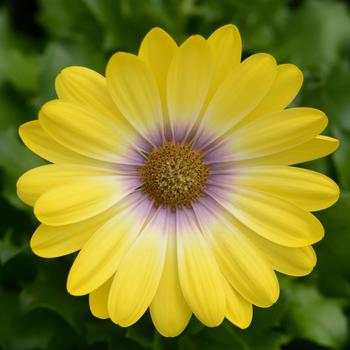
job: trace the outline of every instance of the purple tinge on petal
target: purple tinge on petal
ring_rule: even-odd
[[[210,169],[211,174],[214,175],[234,175],[238,172],[239,168],[237,168],[233,162],[219,162],[217,163],[207,163],[207,165]]]
[[[152,201],[140,191],[135,191],[131,193],[125,198],[125,207],[127,210],[131,210],[131,212],[136,221],[141,220],[144,222],[148,220],[148,218],[152,217],[155,211],[155,209]]]
[[[234,183],[231,188],[223,186],[224,187],[216,186],[209,186],[207,190],[206,189],[206,193],[208,196],[201,202],[203,203],[209,208],[215,208],[215,211],[219,213],[221,211],[226,211],[231,206],[236,204],[229,199],[229,195],[233,193],[235,189]]]
[[[192,126],[188,124],[178,123],[174,124],[173,123],[173,127],[174,141],[176,143],[185,143],[189,138],[192,128]]]
[[[128,194],[134,192],[142,185],[140,177],[136,176],[122,175],[116,175],[117,179],[116,180],[121,184],[123,192],[124,190],[125,194]]]
[[[157,124],[150,127],[148,129],[140,138],[137,143],[138,148],[144,152],[149,153],[155,148],[162,146],[165,140],[166,128],[163,126],[165,125]]]
[[[197,150],[202,149],[201,145],[196,143],[196,137],[198,130],[193,124],[192,122],[185,123],[181,122],[183,123],[175,122],[177,123],[172,123],[171,126],[169,124],[169,130],[167,133],[167,141],[170,141],[178,144],[182,144],[189,143],[193,144],[193,148]]]
[[[213,139],[213,133],[209,131],[202,128],[198,133],[194,140],[194,148],[202,151],[204,155],[203,158],[204,163],[209,167],[211,173],[214,174],[223,172],[224,173],[230,174],[234,172],[234,167],[232,151],[228,146],[225,140],[216,139],[215,141],[209,141]],[[231,162],[226,161],[231,158]]]
[[[217,187],[229,189],[230,188],[234,189],[235,178],[235,174],[231,173],[227,172],[229,173],[217,174],[211,175],[208,180],[207,187],[208,188],[213,187]]]
[[[114,169],[123,173],[131,175],[139,175],[139,170],[144,164],[147,158],[147,154],[151,153],[153,149],[162,145],[164,140],[158,136],[161,132],[161,128],[157,128],[152,135],[150,134],[144,137],[140,135],[129,148],[128,150],[119,161],[114,163]],[[151,143],[146,139],[157,139],[157,143]]]
[[[165,134],[164,127],[160,125],[154,125],[142,134],[138,134],[137,140],[132,140],[133,143],[128,146],[130,146],[128,152],[124,156],[124,163],[122,160],[120,163],[137,165],[141,165],[144,163],[145,155],[149,153],[154,149],[163,145],[165,138]]]
[[[128,159],[134,159],[135,163],[137,163],[141,160],[140,155],[142,152],[148,154],[155,148],[161,147],[166,141],[178,144],[192,143],[193,149],[202,151],[206,154],[205,159],[209,161],[213,160],[218,161],[224,158],[230,157],[231,153],[229,149],[222,140],[217,139],[216,141],[212,142],[211,141],[214,137],[214,133],[203,128],[199,129],[191,123],[181,123],[177,122],[170,124],[165,124],[164,126],[158,125],[154,126],[151,131],[146,132],[144,135],[137,140],[127,156]]]
[[[214,221],[216,221],[218,217],[225,209],[214,199],[210,196],[209,195],[202,198],[198,201],[194,203],[193,203],[192,207],[195,214],[200,225],[201,226],[203,227],[203,225],[208,225]]]
[[[205,189],[205,193],[206,195],[201,198],[201,202],[210,208],[223,208],[222,204],[229,202],[229,198],[231,194],[235,192],[235,175],[233,171],[228,174],[219,174],[211,176]]]
[[[157,221],[153,223],[153,224],[155,228],[159,229],[161,233],[165,235],[173,231],[174,231],[175,227],[174,228],[175,222],[175,216],[174,214],[169,207],[161,206],[156,209],[155,208],[156,212],[154,219]]]
[[[201,126],[199,126],[195,132],[193,139],[196,149],[200,149],[205,150],[210,147],[213,146],[215,147],[217,144],[217,142],[213,141],[215,138],[215,134],[205,129]]]
[[[141,190],[137,190],[128,195],[126,200],[127,205],[133,207],[132,211],[135,215],[135,218],[141,218],[145,217],[146,219],[144,223],[145,225],[153,219],[158,221],[151,224],[156,225],[156,227],[163,231],[165,235],[169,231],[175,231],[175,212],[168,207],[164,206],[156,207],[153,200],[149,198],[149,196]],[[168,227],[165,231],[164,227]]]
[[[125,154],[117,160],[112,163],[111,162],[111,166],[117,173],[125,175],[130,175],[136,176],[139,172],[139,168],[144,165],[145,160],[145,156],[143,155],[134,148],[130,147],[127,152],[126,154]]]
[[[216,141],[209,146],[210,147],[204,148],[204,149],[206,153],[205,157],[205,161],[209,163],[218,163],[227,161],[227,159],[233,159],[232,151],[228,146],[224,139],[223,141],[216,140]]]
[[[230,152],[224,143],[221,143],[214,149],[205,154],[203,158],[204,163],[208,166],[209,170],[209,177],[206,188],[206,192],[209,193],[213,191],[218,191],[219,188],[225,188],[226,192],[229,189],[234,189],[235,178],[239,169],[235,168],[234,162],[224,162],[224,160]]]
[[[217,202],[221,203],[226,201],[229,193],[228,188],[223,186],[217,185],[208,185],[206,189],[206,193],[208,197],[216,200]],[[234,186],[232,186],[232,193],[234,190]]]
[[[234,162],[226,163],[222,161],[230,155],[230,151],[224,142],[212,144],[209,151],[201,149],[201,144],[193,139],[193,149],[203,152],[203,162],[209,167],[209,178],[205,188],[206,194],[224,195],[228,188],[234,187],[234,180],[237,169],[234,168]],[[150,145],[145,139],[141,137],[136,146],[132,148],[127,156],[135,163],[123,166],[122,170],[131,171],[123,176],[123,180],[128,189],[137,189],[142,185],[142,181],[139,175],[139,170],[147,158],[147,153],[149,153],[154,149],[154,145]],[[158,134],[162,134],[164,138],[163,142],[159,139],[158,142],[162,142],[156,147],[162,146],[165,141],[179,143],[186,142],[186,138],[195,135],[196,130],[192,130],[194,134],[188,133],[190,129],[190,125],[180,125],[175,125],[177,133],[175,139],[171,140],[166,139],[170,136],[175,137],[169,129],[161,131],[159,127],[154,129],[155,135],[147,135],[152,137]],[[196,140],[209,140],[211,136],[210,133],[203,129],[201,132],[202,137]],[[173,216],[172,211],[166,215]],[[143,149],[144,154],[140,153],[140,149]],[[142,195],[147,196],[141,189]],[[167,208],[160,209],[168,212]],[[117,165],[121,168],[123,165]],[[222,190],[224,187],[225,191]]]
[[[133,176],[131,175],[136,176],[138,175],[140,166],[136,165],[134,165],[114,163],[113,166],[113,170],[114,170],[119,174]]]
[[[210,198],[209,197],[205,197],[198,201],[194,203],[193,202],[192,208],[198,223],[201,227],[205,226],[209,226],[211,222],[215,219],[211,211],[208,210],[204,204],[205,203],[209,203]],[[214,210],[214,206],[210,206],[212,207],[210,208]]]
[[[124,160],[125,158],[124,164],[132,165],[136,166],[140,166],[142,165],[144,161],[144,157],[142,153],[144,151],[145,147],[144,145],[143,148],[142,148],[137,145],[134,145],[136,146],[130,148],[124,156]]]
[[[194,215],[193,209],[191,208],[186,208],[182,207],[184,208],[177,208],[176,211],[176,232],[180,234],[182,233],[186,233],[194,231],[193,225],[196,225],[196,221]]]

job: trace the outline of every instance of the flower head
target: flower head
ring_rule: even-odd
[[[337,149],[338,141],[330,137],[319,135],[327,126],[327,118],[321,111],[310,108],[287,108],[302,86],[302,74],[296,66],[289,64],[278,65],[273,57],[267,54],[255,54],[241,62],[241,40],[236,26],[227,25],[218,29],[207,40],[196,34],[178,46],[170,36],[159,28],[152,29],[143,40],[138,55],[121,52],[114,54],[107,65],[106,77],[84,67],[68,67],[59,74],[56,81],[57,99],[46,103],[40,111],[38,120],[28,122],[20,127],[20,136],[28,148],[51,163],[28,171],[18,180],[18,195],[26,203],[34,207],[34,212],[40,223],[31,240],[31,247],[38,256],[55,257],[79,251],[69,273],[67,285],[68,291],[75,296],[88,294],[91,311],[98,318],[108,318],[122,326],[132,325],[149,309],[155,328],[166,337],[181,334],[193,314],[208,327],[217,326],[226,318],[240,328],[248,327],[252,318],[252,305],[268,307],[278,300],[279,286],[275,271],[294,276],[302,276],[311,272],[317,260],[312,245],[322,239],[324,232],[322,225],[311,212],[326,208],[337,200],[339,192],[337,185],[324,175],[292,165],[325,156]]]

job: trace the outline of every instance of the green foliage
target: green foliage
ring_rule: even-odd
[[[88,349],[217,350],[257,350],[350,349],[349,328],[350,268],[349,254],[350,240],[350,63],[349,59],[350,25],[349,7],[345,1],[317,0],[256,0],[252,1],[230,0],[143,0],[32,0],[24,2],[8,0],[0,3],[0,180],[1,188],[0,207],[2,215],[0,222],[0,349],[9,350],[60,349]],[[66,275],[73,257],[50,260],[37,258],[29,250],[30,236],[37,224],[30,210],[16,198],[15,183],[21,173],[44,162],[24,148],[16,134],[20,124],[35,117],[42,103],[54,97],[54,78],[62,68],[69,65],[83,65],[102,72],[109,56],[116,50],[136,51],[142,37],[152,26],[161,26],[179,41],[193,32],[207,35],[220,25],[234,22],[240,28],[244,44],[244,55],[260,51],[271,52],[280,63],[289,62],[298,64],[305,72],[305,85],[296,103],[322,109],[328,114],[330,121],[328,133],[341,139],[341,146],[338,152],[325,160],[308,163],[304,166],[322,171],[339,182],[343,192],[338,204],[319,215],[326,228],[326,238],[316,246],[319,262],[313,274],[304,278],[294,279],[280,276],[282,292],[279,301],[269,309],[254,309],[254,323],[246,330],[241,330],[226,322],[214,329],[206,328],[193,318],[184,333],[176,339],[164,339],[154,330],[149,315],[145,315],[137,324],[127,329],[120,328],[108,321],[97,320],[89,313],[87,297],[74,298],[65,291]]]
[[[336,349],[341,349],[347,338],[347,320],[342,311],[342,304],[330,298],[327,299],[323,296],[312,286],[298,286],[290,289],[290,304],[286,313],[285,322],[286,328],[291,336],[299,336],[314,342],[317,344]]]

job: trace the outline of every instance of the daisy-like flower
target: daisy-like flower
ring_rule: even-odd
[[[309,274],[317,261],[312,245],[322,239],[324,232],[322,225],[311,212],[329,207],[337,200],[339,193],[337,185],[325,175],[290,165],[308,161],[328,155],[338,147],[338,141],[330,137],[319,135],[327,126],[327,118],[321,111],[311,108],[286,108],[297,94],[302,84],[302,74],[296,66],[289,64],[278,65],[273,57],[264,53],[254,54],[241,62],[241,39],[236,26],[226,25],[215,31],[208,39],[195,34],[178,46],[168,34],[159,28],[152,29],[143,40],[137,55],[121,52],[114,54],[107,65],[106,77],[84,67],[67,67],[56,78],[57,99],[46,103],[39,112],[38,120],[28,122],[20,127],[20,136],[28,148],[51,163],[28,171],[18,180],[18,195],[26,203],[34,207],[34,212],[40,223],[31,240],[31,247],[38,256],[52,258],[80,251],[70,270],[67,283],[68,292],[77,296],[89,294],[90,311],[98,318],[109,318],[123,328],[132,325],[149,309],[155,327],[163,336],[176,336],[184,330],[193,314],[208,327],[218,326],[225,318],[240,328],[248,327],[252,318],[252,305],[267,307],[275,303],[279,295],[279,285],[275,271],[294,276]]]

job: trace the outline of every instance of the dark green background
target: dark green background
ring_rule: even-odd
[[[175,349],[294,350],[349,349],[350,245],[350,69],[349,57],[350,29],[350,13],[345,1],[229,0],[182,1],[148,0],[130,1],[114,0],[63,0],[13,1],[0,1],[0,163],[1,169],[0,228],[0,348],[17,350],[42,349]],[[161,26],[180,42],[189,34],[198,33],[207,35],[219,26],[228,22],[239,26],[243,39],[245,56],[257,52],[269,52],[277,58],[279,63],[291,62],[301,66],[305,75],[305,84],[295,104],[323,109],[329,116],[330,124],[327,133],[340,139],[342,144],[336,155],[305,165],[329,175],[340,184],[342,191],[341,199],[334,207],[318,214],[327,229],[326,238],[315,247],[318,254],[318,266],[310,276],[297,279],[281,276],[282,294],[276,305],[269,309],[254,309],[254,320],[249,330],[241,331],[227,322],[215,329],[205,328],[193,319],[186,331],[177,339],[164,339],[155,332],[148,315],[130,329],[121,329],[108,321],[97,320],[90,315],[86,297],[70,297],[65,290],[65,280],[72,257],[48,260],[33,256],[28,246],[31,234],[37,224],[31,213],[31,209],[20,203],[15,194],[16,178],[26,170],[43,162],[22,145],[17,135],[17,128],[21,123],[34,118],[41,104],[54,96],[54,77],[64,67],[70,65],[83,65],[102,72],[109,56],[117,50],[136,51],[142,37],[152,26]]]

